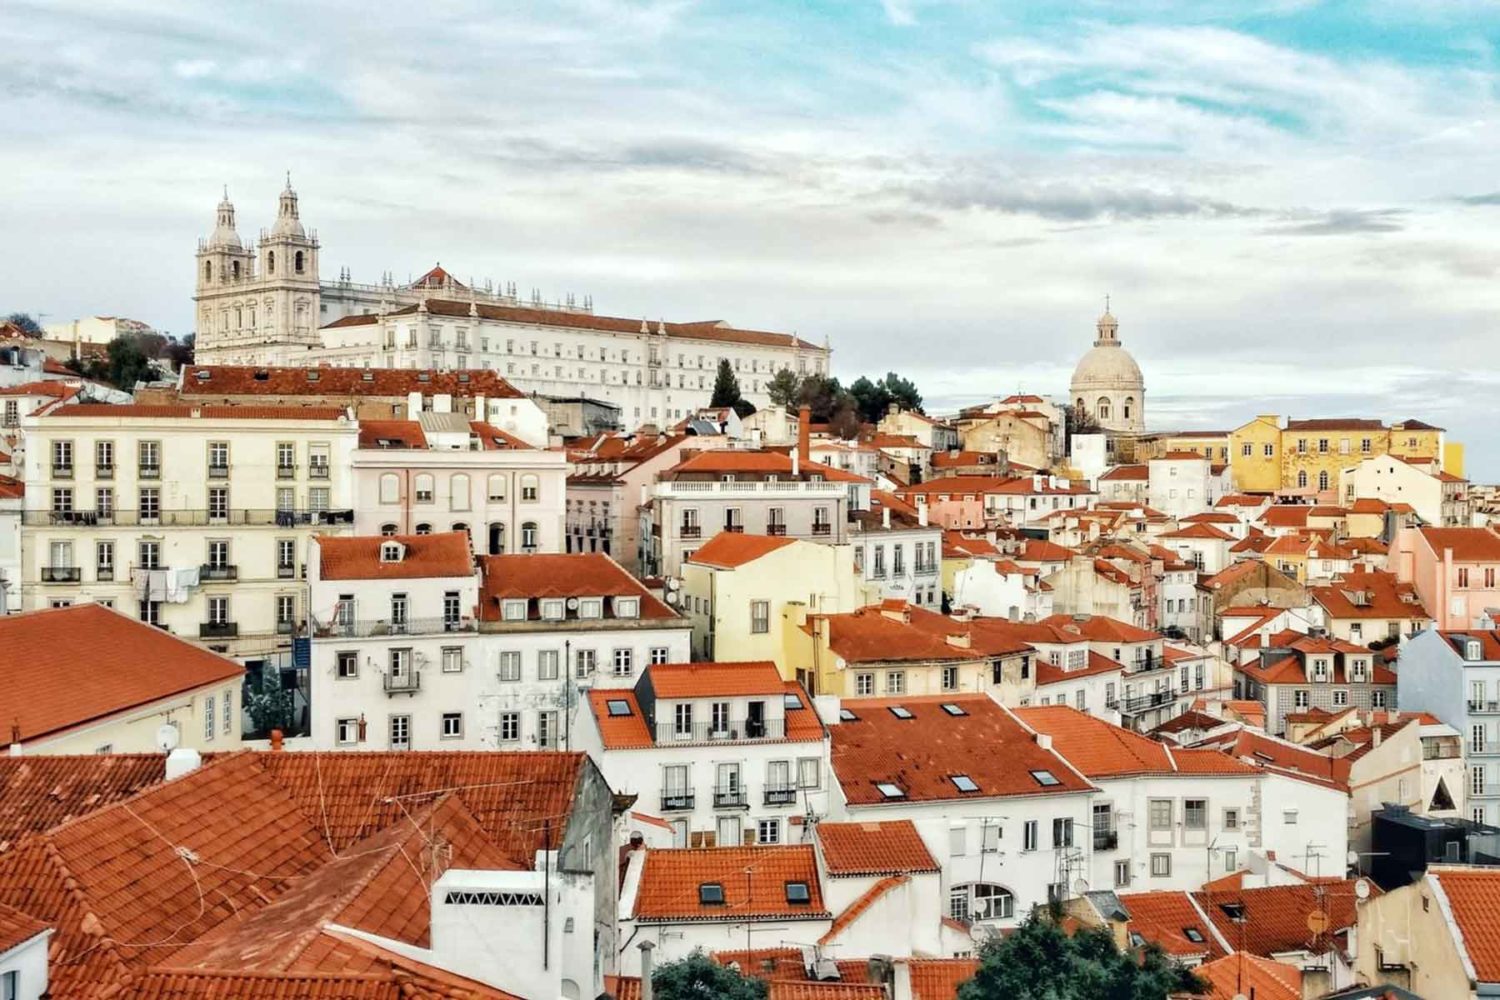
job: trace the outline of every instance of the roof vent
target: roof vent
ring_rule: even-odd
[[[460,372],[458,375],[458,381],[461,383],[466,383],[470,382],[470,375],[466,372]]]
[[[307,372],[307,382],[317,382],[320,378],[320,372],[316,369],[309,369]]]
[[[372,371],[367,370],[362,372],[362,381],[370,382],[374,382],[374,375]]]
[[[432,377],[430,372],[424,371],[418,373],[417,378],[418,382],[430,382]]]
[[[253,379],[257,381],[268,381],[269,377],[269,372],[264,369],[257,369],[253,375]]]
[[[199,369],[194,373],[199,382],[209,381],[211,377],[211,372],[207,369]]]

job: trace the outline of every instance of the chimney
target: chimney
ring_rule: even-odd
[[[1382,728],[1377,724],[1372,726],[1372,747],[1377,748],[1381,745],[1382,739]]]
[[[1047,751],[1052,749],[1052,738],[1051,734],[1039,732],[1035,734],[1035,740],[1038,747],[1042,750]]]
[[[882,527],[888,530],[891,526],[891,509],[887,506],[882,506]]]
[[[799,408],[799,420],[797,454],[801,463],[805,464],[809,462],[811,412],[809,406],[804,404]]]
[[[165,767],[165,780],[172,780],[192,772],[201,766],[201,756],[197,750],[183,747],[179,747],[172,750],[166,758]]]
[[[653,971],[652,950],[654,946],[650,940],[644,940],[639,945],[641,956],[641,988],[640,992],[641,1000],[653,1000],[653,990],[652,979]]]
[[[489,870],[448,868],[430,885],[430,965],[485,983],[519,997],[554,997],[562,995],[560,959],[564,925],[569,920],[583,922],[579,897],[569,891],[567,880],[543,870]],[[505,901],[496,906],[484,903],[475,897],[497,897]],[[538,851],[536,865],[544,865],[547,852]]]
[[[917,506],[918,521],[920,526],[924,527],[928,527],[928,511],[925,504],[921,504]]]
[[[270,737],[270,749],[274,752],[281,752],[284,748],[284,733],[280,728],[271,730]]]
[[[1270,644],[1269,639],[1269,633],[1263,629],[1258,633],[1259,639],[1259,645],[1263,648],[1268,648]]]

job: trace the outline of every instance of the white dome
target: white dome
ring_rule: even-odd
[[[1096,345],[1082,357],[1074,371],[1071,384],[1076,389],[1144,389],[1144,381],[1140,368],[1130,353],[1116,342]]]

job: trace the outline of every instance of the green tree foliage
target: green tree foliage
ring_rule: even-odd
[[[665,963],[655,969],[651,979],[656,1000],[765,1000],[768,990],[765,981],[745,976],[735,970],[718,964],[700,950],[695,950],[686,957],[674,962]]]
[[[958,990],[958,1000],[1163,1000],[1174,993],[1206,993],[1207,986],[1189,971],[1173,963],[1156,944],[1125,954],[1117,949],[1110,931],[1103,928],[1084,929],[1069,937],[1050,919],[1034,916],[1009,936],[991,939],[981,947],[979,970]]]
[[[876,423],[888,413],[891,403],[896,403],[903,409],[922,412],[922,397],[913,382],[893,372],[888,372],[884,378],[873,382],[867,377],[862,376],[848,387],[864,422]]]
[[[35,338],[43,337],[44,332],[40,324],[30,314],[23,312],[14,312],[5,317],[5,321],[13,324],[23,331],[26,335]]]
[[[802,380],[789,368],[782,368],[767,385],[767,392],[771,403],[777,406],[795,409],[800,403],[800,395]]]
[[[153,361],[172,346],[161,334],[152,334],[117,337],[107,345],[105,359],[92,358],[82,361],[69,359],[67,366],[87,378],[108,383],[126,391],[132,390],[138,380],[150,381],[159,378],[161,373]]]
[[[732,407],[742,399],[741,390],[736,376],[728,359],[720,359],[715,379],[712,397],[709,406],[714,407]]]

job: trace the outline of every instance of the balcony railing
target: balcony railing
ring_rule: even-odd
[[[811,530],[811,534],[815,536],[825,536],[831,534],[831,523],[814,523]]]
[[[737,787],[715,787],[713,794],[713,803],[715,808],[748,808],[748,793],[744,786]]]
[[[725,524],[723,530],[729,533],[743,533],[744,527],[742,523],[737,523],[735,524]]]
[[[796,803],[797,789],[792,786],[768,786],[764,791],[764,804],[768,806],[779,805],[790,805]]]
[[[476,628],[475,620],[466,618],[432,617],[420,618],[338,621],[320,625],[315,629],[318,637],[358,638],[397,635],[415,635],[474,632]]]
[[[296,465],[278,465],[276,471],[276,479],[289,479],[295,477]]]
[[[679,811],[692,810],[695,806],[695,795],[690,792],[674,790],[662,791],[661,798],[661,811]]]
[[[70,464],[66,465],[62,465],[54,464],[51,468],[51,474],[53,478],[60,479],[72,479],[74,476],[74,466]]]
[[[1118,833],[1112,829],[1105,831],[1095,831],[1093,837],[1093,849],[1096,851],[1114,850],[1118,845]]]
[[[702,534],[702,530],[701,525],[694,525],[682,524],[679,530],[679,537],[687,539],[694,539],[701,538]]]
[[[1164,690],[1124,699],[1121,709],[1124,714],[1132,714],[1169,704],[1176,699],[1177,693],[1175,689]]]
[[[1469,700],[1467,704],[1468,711],[1473,714],[1485,714],[1500,713],[1500,701],[1489,701]]]
[[[46,509],[23,511],[23,525],[37,527],[78,526],[120,526],[195,527],[220,525],[233,526],[273,526],[286,527],[349,524],[353,522],[353,511],[348,509],[328,510],[293,510],[230,508],[222,512],[202,508],[190,509],[164,509],[153,511],[117,508],[103,511],[93,510],[55,511]]]
[[[421,682],[421,670],[410,669],[398,674],[386,673],[383,677],[383,688],[388,695],[403,694],[413,694],[420,690]]]
[[[656,728],[657,743],[702,743],[765,739],[780,739],[785,737],[784,720],[778,718],[763,720],[733,720],[721,725],[708,722],[679,725],[673,720],[657,723]]]
[[[96,465],[94,474],[96,479],[113,479],[115,474],[115,467],[111,464]]]
[[[290,579],[295,578],[297,574],[295,565],[277,565],[277,578],[282,579]]]
[[[1468,756],[1491,756],[1500,755],[1500,742],[1476,741],[1472,739],[1465,739],[1465,749]]]
[[[41,582],[46,583],[78,583],[81,579],[81,567],[41,567]]]
[[[843,484],[824,481],[787,480],[741,480],[725,481],[679,480],[657,483],[654,492],[659,496],[699,496],[716,493],[738,495],[757,493],[779,495],[798,494],[833,498],[847,496],[847,489]]]
[[[330,477],[330,467],[326,464],[311,464],[308,469],[308,475],[310,479],[316,479],[325,480]]]
[[[204,622],[199,625],[199,638],[236,638],[238,634],[238,624],[234,622],[223,621],[221,622]]]
[[[150,465],[140,465],[138,468],[138,478],[143,479],[161,479],[161,467],[158,463]]]
[[[207,471],[207,476],[211,479],[227,479],[229,476],[229,469],[228,465],[223,465],[209,464]]]
[[[200,580],[205,581],[234,581],[238,579],[237,565],[229,564],[203,564],[200,568]]]
[[[787,531],[787,526],[783,523],[768,523],[766,527],[766,534],[769,536],[785,536]]]

